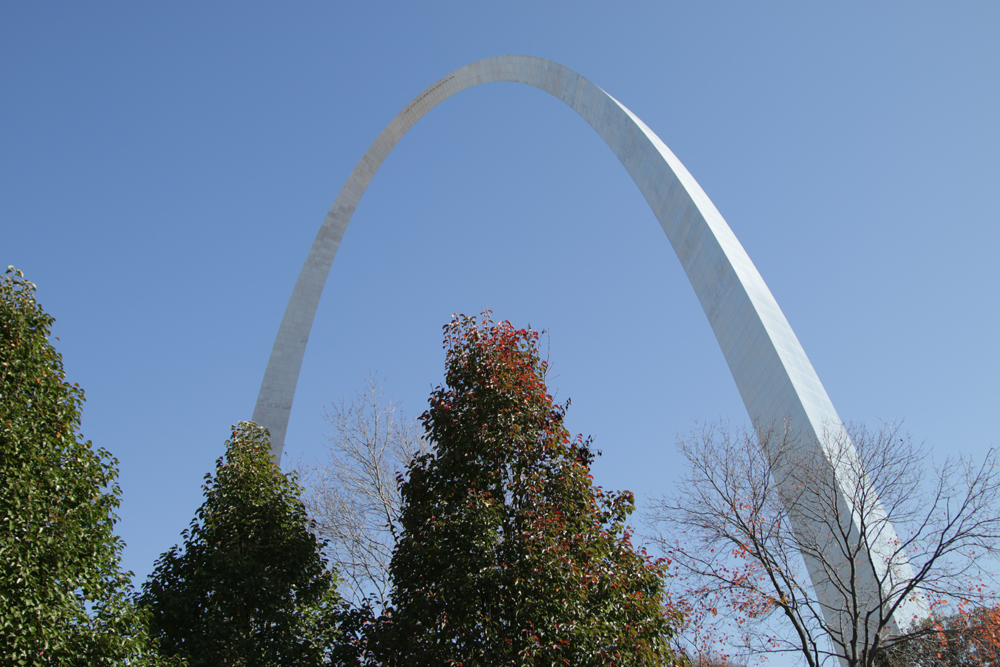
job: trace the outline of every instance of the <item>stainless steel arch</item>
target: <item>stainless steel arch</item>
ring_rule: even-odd
[[[750,258],[705,192],[659,137],[623,105],[580,74],[551,61],[531,56],[500,56],[471,63],[436,82],[407,105],[380,134],[351,173],[322,224],[295,285],[270,356],[252,419],[270,430],[276,462],[280,458],[299,373],[314,316],[336,251],[356,206],[379,166],[402,136],[429,110],[453,94],[478,84],[499,81],[519,82],[544,90],[566,103],[597,131],[625,167],[643,194],[674,248],[707,315],[751,418],[758,424],[787,422],[802,437],[803,445],[829,453],[843,432],[842,422],[793,331]],[[807,563],[815,585],[822,588],[824,576],[816,564]],[[904,618],[924,614],[916,603],[903,610]],[[893,562],[891,570],[903,577],[910,567]],[[889,571],[889,563],[873,563],[880,576]],[[896,537],[885,533],[886,547]],[[825,590],[831,600],[839,595]]]

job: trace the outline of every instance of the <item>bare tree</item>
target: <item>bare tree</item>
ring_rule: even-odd
[[[688,636],[696,651],[712,651],[714,641],[734,648],[745,657],[776,652],[796,652],[812,667],[836,660],[849,667],[874,666],[879,653],[921,637],[929,626],[894,617],[906,602],[923,601],[933,614],[982,603],[991,597],[990,578],[982,559],[997,555],[1000,544],[1000,459],[993,449],[979,467],[964,457],[949,458],[928,477],[924,452],[892,426],[875,432],[850,427],[824,452],[802,446],[789,431],[771,427],[733,432],[725,425],[702,429],[679,441],[679,447],[692,466],[673,497],[654,499],[647,517],[678,578],[670,603],[687,614]],[[883,571],[861,573],[875,561],[889,564]],[[828,618],[844,619],[836,628]],[[877,586],[862,586],[873,577]],[[801,529],[794,535],[792,518]],[[849,568],[834,566],[847,560]]]
[[[734,662],[729,658],[721,656],[709,655],[698,655],[690,656],[684,655],[690,667],[746,667],[745,662]]]
[[[328,409],[325,416],[331,427],[325,460],[301,471],[306,490],[304,500],[315,522],[317,534],[329,540],[328,555],[338,570],[355,602],[372,595],[379,606],[385,606],[390,588],[388,568],[398,531],[400,500],[397,479],[415,453],[427,450],[422,429],[415,420],[407,420],[394,402],[386,397],[377,378],[372,376],[349,405],[344,400]]]

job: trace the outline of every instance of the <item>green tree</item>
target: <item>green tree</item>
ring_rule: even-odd
[[[652,560],[632,547],[626,520],[635,507],[631,493],[608,493],[593,485],[589,470],[593,457],[588,441],[572,440],[564,425],[564,408],[554,404],[545,387],[546,362],[539,359],[536,331],[514,329],[509,322],[494,323],[487,311],[480,320],[458,315],[445,327],[446,383],[431,394],[429,410],[421,417],[434,450],[414,457],[402,486],[401,535],[391,562],[393,608],[383,617],[373,645],[376,658],[386,665],[660,665],[673,660],[668,645],[674,620],[661,606],[665,562]]]
[[[235,425],[224,456],[217,461],[215,477],[206,474],[205,499],[189,529],[182,534],[184,542],[160,556],[139,600],[152,611],[151,628],[166,654],[185,656],[193,667],[298,665],[302,666],[332,664],[345,660],[336,641],[343,604],[336,591],[337,578],[322,555],[323,543],[312,533],[295,475],[284,475],[271,458],[267,432],[251,421]]]
[[[35,302],[35,285],[9,266],[0,283],[0,470],[3,482],[0,486],[0,663],[7,665],[82,665],[145,664],[156,659],[146,633],[144,618],[131,603],[130,573],[120,571],[121,539],[112,533],[121,496],[116,460],[104,449],[95,449],[79,433],[84,390],[66,381],[61,357],[48,340],[53,319]]]

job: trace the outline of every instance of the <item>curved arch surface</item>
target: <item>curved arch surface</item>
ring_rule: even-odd
[[[252,418],[270,430],[276,460],[280,458],[298,377],[315,313],[331,266],[347,225],[372,177],[400,138],[429,110],[452,95],[478,84],[500,81],[524,83],[546,91],[571,107],[603,138],[636,183],[668,237],[706,313],[752,420],[763,424],[784,420],[817,434],[841,421],[797,338],[750,258],[708,196],[661,139],[627,108],[589,80],[562,65],[540,58],[525,56],[500,56],[471,63],[436,82],[408,104],[378,136],[354,169],[325,218],[304,263],[285,312],[265,372]]]
[[[524,83],[551,94],[575,110],[605,141],[638,186],[671,243],[708,318],[750,416],[755,424],[787,423],[805,447],[817,447],[829,456],[843,441],[843,424],[791,327],[750,258],[708,196],[663,141],[626,107],[583,76],[557,63],[537,57],[509,55],[483,59],[454,71],[422,92],[395,117],[364,154],[333,203],[309,251],[287,306],[269,359],[252,418],[270,431],[275,460],[280,462],[289,416],[310,330],[334,256],[353,213],[374,174],[397,142],[425,113],[450,96],[477,84],[502,81]],[[910,567],[896,563],[873,563],[881,579],[890,569],[904,576]],[[822,586],[817,563],[807,563],[815,585]],[[883,536],[891,542],[895,534]]]

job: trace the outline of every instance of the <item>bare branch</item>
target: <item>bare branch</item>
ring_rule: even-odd
[[[306,486],[305,502],[316,524],[317,533],[328,540],[328,555],[342,577],[351,597],[356,601],[371,595],[380,606],[387,604],[390,587],[388,568],[398,531],[400,500],[397,479],[414,455],[427,449],[421,428],[415,420],[406,420],[395,403],[384,396],[382,386],[373,375],[350,404],[343,401],[327,410],[325,417],[330,424],[326,459],[301,472]]]
[[[990,451],[981,467],[964,458],[947,459],[926,481],[925,453],[891,424],[876,432],[852,426],[839,438],[830,438],[827,452],[803,447],[786,431],[774,427],[732,432],[726,425],[702,428],[678,443],[691,468],[673,497],[654,499],[646,521],[655,531],[654,539],[673,562],[677,586],[670,602],[688,613],[688,637],[697,653],[712,652],[719,643],[746,657],[777,651],[797,651],[811,667],[838,660],[845,665],[871,667],[878,654],[927,633],[927,629],[894,617],[907,600],[925,601],[935,611],[952,604],[961,609],[987,603],[993,596],[992,580],[983,559],[996,556],[1000,547],[1000,472],[997,451]],[[835,628],[829,618],[845,619]],[[873,573],[874,563],[887,564]]]

